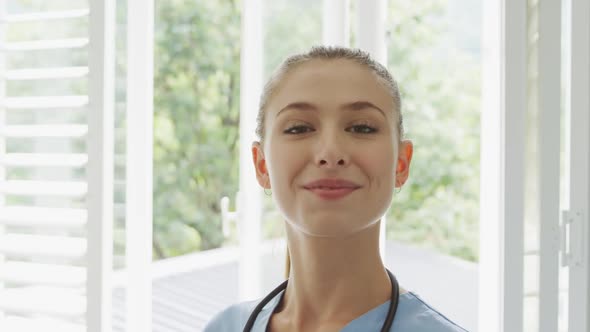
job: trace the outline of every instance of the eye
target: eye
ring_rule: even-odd
[[[305,133],[312,130],[309,126],[301,125],[295,125],[297,126],[293,126],[283,131],[283,133],[288,134],[300,134]]]
[[[371,126],[363,124],[359,125],[355,125],[348,128],[354,128],[353,132],[363,134],[372,134],[377,132],[377,129]]]

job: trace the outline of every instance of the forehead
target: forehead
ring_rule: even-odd
[[[367,67],[348,59],[328,60],[315,59],[299,65],[289,71],[279,82],[270,99],[267,111],[276,112],[287,104],[295,102],[308,102],[322,106],[336,106],[358,101],[368,101],[378,106],[389,113],[393,110],[393,101],[389,90],[374,72]]]

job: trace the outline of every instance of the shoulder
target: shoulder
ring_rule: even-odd
[[[244,327],[251,313],[254,309],[258,301],[248,301],[231,305],[218,313],[206,324],[203,332],[230,332],[241,331]]]
[[[412,292],[409,292],[402,295],[404,298],[400,302],[396,316],[396,323],[399,323],[399,331],[443,332],[467,332],[467,330],[461,327],[427,303],[416,294]],[[397,314],[401,318],[397,322]]]

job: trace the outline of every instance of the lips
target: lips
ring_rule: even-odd
[[[304,185],[304,189],[319,189],[328,190],[349,189],[356,189],[361,187],[353,182],[347,180],[341,179],[332,179],[328,178],[326,179],[322,179],[311,182]]]
[[[360,186],[352,182],[346,180],[338,179],[323,179],[314,181],[307,184],[303,187],[306,189],[320,197],[327,200],[332,200],[339,199],[346,196],[354,191],[360,187]]]

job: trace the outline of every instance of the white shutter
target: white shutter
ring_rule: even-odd
[[[525,239],[531,246],[525,252],[525,331],[588,332],[588,305],[590,297],[588,290],[588,220],[590,156],[588,129],[590,125],[588,92],[590,88],[589,45],[590,27],[588,23],[590,8],[587,1],[529,1],[528,15],[529,21],[529,111],[531,115],[529,130],[532,137],[527,150],[530,154],[529,162],[534,173],[529,180],[533,185],[526,191],[528,200],[533,202],[528,208],[527,224],[533,224]],[[561,184],[565,190],[560,203],[560,153],[560,137],[565,137],[564,174]],[[560,111],[565,113],[564,133],[561,133]],[[562,95],[565,100],[563,111],[561,100]],[[566,61],[560,61],[563,53]]]
[[[567,298],[564,304],[567,308],[562,314],[569,332],[586,332],[590,330],[590,270],[590,248],[589,244],[590,234],[589,210],[590,200],[590,137],[589,132],[590,122],[590,4],[587,0],[565,0],[567,42],[565,78],[566,144],[566,189],[564,207],[562,255],[562,265],[567,265]]]
[[[0,2],[0,331],[109,331],[111,315],[112,226],[113,200],[113,93],[114,1],[90,1],[91,7],[57,11],[9,13],[6,1]],[[36,40],[17,40],[6,33],[28,24],[43,25],[51,37],[40,35]],[[87,31],[75,31],[79,35],[56,37],[51,32],[52,24],[64,24],[72,20],[90,27]],[[21,95],[11,95],[16,89],[9,89],[11,85],[33,87],[61,92]],[[87,54],[84,64],[73,63],[67,55],[62,59],[49,52],[64,52],[59,54]],[[67,88],[66,82],[88,81],[88,90]]]
[[[87,282],[86,323],[88,332],[105,332],[111,330],[112,290],[111,281],[113,262],[113,231],[114,127],[114,92],[115,0],[103,0],[101,1],[90,1],[90,18],[89,29],[90,43],[88,55],[89,71],[89,100],[87,150],[88,148],[88,162],[86,178],[88,182],[88,194],[86,201],[88,212],[87,234],[88,238],[87,262]]]

